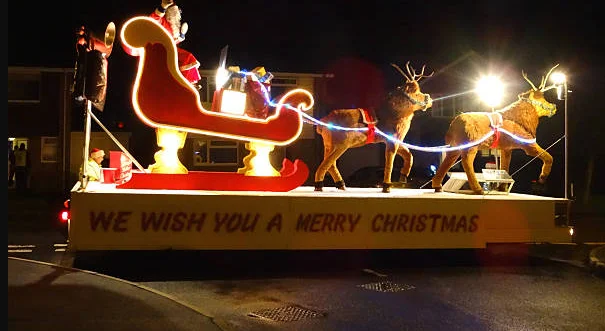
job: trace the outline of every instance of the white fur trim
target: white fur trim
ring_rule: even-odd
[[[101,151],[93,152],[91,154],[91,158],[104,157],[105,154],[103,150],[99,150]]]
[[[165,13],[166,12],[161,12],[160,10],[156,8],[155,10],[155,14],[160,17],[164,17]]]

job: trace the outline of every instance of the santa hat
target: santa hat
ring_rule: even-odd
[[[96,148],[93,148],[90,154],[91,158],[104,157],[105,155],[104,151],[100,149]]]

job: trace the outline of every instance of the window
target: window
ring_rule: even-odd
[[[200,97],[200,101],[203,102],[212,102],[213,100],[214,91],[216,90],[215,81],[215,77],[210,77],[202,76],[202,77],[198,83],[202,87],[200,91],[199,90]]]
[[[280,78],[276,77],[271,80],[270,95],[272,101],[276,102],[280,101],[277,99],[290,90],[297,88],[297,78]]]
[[[56,163],[58,160],[58,137],[41,137],[41,163]]]
[[[473,96],[465,95],[458,95],[450,97],[444,97],[440,96],[434,97],[432,96],[434,100],[431,109],[432,117],[441,117],[452,118],[464,112],[475,111],[486,111],[485,107],[479,99]]]
[[[450,99],[444,99],[438,100],[433,102],[431,109],[431,113],[433,117],[441,117],[452,118],[455,116],[455,112],[456,108],[457,98],[452,98]]]
[[[275,77],[271,82],[272,85],[275,86],[289,86],[293,87],[297,86],[297,79],[295,78],[281,78]]]
[[[193,139],[193,166],[224,165],[238,165],[239,156],[238,149],[239,145],[237,141],[201,139]]]

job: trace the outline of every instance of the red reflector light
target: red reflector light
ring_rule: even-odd
[[[70,215],[69,211],[62,211],[60,214],[60,220],[63,222],[67,222],[69,220],[70,216]]]

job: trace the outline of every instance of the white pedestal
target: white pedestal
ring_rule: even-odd
[[[482,169],[482,173],[475,173],[476,178],[483,189],[485,194],[509,194],[515,181],[511,177],[505,170]],[[460,193],[473,193],[468,184],[468,180],[465,172],[448,172],[449,180],[443,185],[443,190],[447,192]],[[505,190],[498,190],[498,188],[501,184],[505,184]]]

